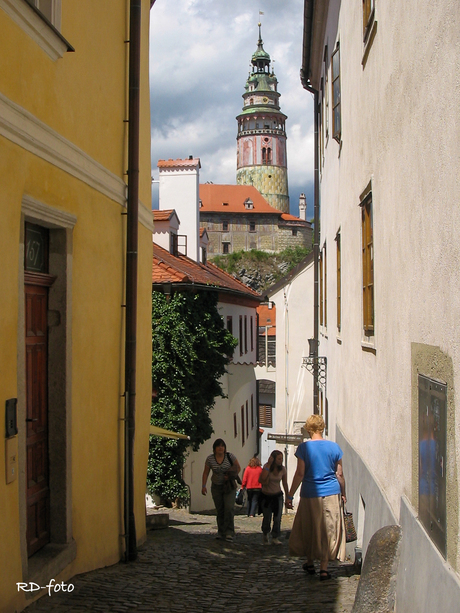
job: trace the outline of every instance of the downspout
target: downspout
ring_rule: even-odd
[[[318,110],[319,98],[318,91],[314,90],[314,145],[315,149],[314,156],[314,263],[314,341],[314,357],[318,359],[319,339],[319,234],[320,230],[319,225],[319,151],[319,108]],[[319,414],[319,396],[318,373],[318,360],[314,360],[313,387],[313,410],[314,414]]]
[[[302,79],[302,84],[305,89],[314,95],[314,243],[313,247],[314,261],[314,329],[313,333],[314,341],[314,348],[312,357],[318,358],[319,340],[319,153],[318,149],[319,141],[319,114],[318,110],[319,99],[319,95],[318,91],[309,86]],[[318,362],[316,358],[313,363],[313,410],[314,414],[319,414],[319,407]]]
[[[319,92],[311,86],[310,79],[310,60],[314,6],[315,0],[305,0],[304,7],[304,29],[303,52],[303,61],[301,71],[301,81],[303,88],[314,95],[314,243],[313,248],[314,260],[314,348],[312,357],[315,358],[313,362],[314,367],[313,372],[313,410],[314,414],[319,414],[318,356],[319,342],[319,230],[319,137]]]
[[[288,478],[288,462],[289,450],[288,443],[289,421],[290,404],[289,391],[289,309],[288,300],[285,287],[283,292],[284,296],[284,338],[285,369],[285,433],[286,437],[285,442],[285,456],[286,478]]]
[[[256,379],[256,418],[257,436],[256,455],[259,456],[260,452],[260,427],[259,394],[259,380]],[[259,314],[256,309],[256,317],[257,335],[256,358],[256,363],[259,363],[260,359],[259,342],[260,337],[259,334]]]
[[[128,160],[127,228],[126,279],[125,363],[125,477],[124,481],[125,503],[125,562],[134,561],[137,557],[137,542],[134,509],[134,451],[135,429],[136,376],[137,290],[138,260],[138,212],[139,190],[139,159],[140,57],[141,15],[141,0],[130,0],[129,47],[129,67]]]

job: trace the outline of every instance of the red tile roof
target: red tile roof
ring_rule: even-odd
[[[292,215],[290,214],[284,213],[281,215],[281,219],[284,221],[301,222],[302,224],[306,224],[311,225],[311,223],[307,221],[303,220],[298,217]]]
[[[154,222],[155,221],[169,221],[175,212],[174,208],[169,210],[152,210]]]
[[[240,185],[230,185],[200,184],[199,189],[199,194],[202,205],[199,212],[223,212],[256,214],[265,213],[280,216],[280,211],[271,206],[254,186]],[[249,209],[245,207],[245,202],[248,198],[253,202],[253,208]]]
[[[238,280],[222,270],[210,262],[205,264],[198,263],[187,257],[182,255],[175,256],[153,242],[153,251],[152,284],[173,283],[199,286],[214,287],[219,290],[228,291],[242,295],[247,298],[254,298],[259,301],[262,296]]]
[[[200,159],[198,158],[189,158],[187,159],[180,159],[172,160],[174,159],[164,160],[159,160],[157,165],[161,170],[161,168],[184,167],[193,167],[197,165],[201,168]]]

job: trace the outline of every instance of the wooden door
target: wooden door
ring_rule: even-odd
[[[27,523],[27,536],[28,556],[32,555],[50,541],[50,501],[48,455],[48,405],[47,390],[48,384],[47,359],[48,349],[47,318],[48,286],[25,284],[26,352],[26,445]]]

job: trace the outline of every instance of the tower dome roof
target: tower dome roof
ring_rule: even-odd
[[[252,56],[252,62],[254,63],[259,59],[266,59],[269,63],[270,61],[270,55],[264,50],[263,45],[263,41],[259,38],[258,44],[258,48],[254,53]]]

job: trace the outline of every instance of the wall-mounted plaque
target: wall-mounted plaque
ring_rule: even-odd
[[[444,557],[446,557],[446,412],[447,387],[444,383],[419,375],[418,381],[419,387],[419,518],[429,535]]]
[[[31,223],[25,223],[25,270],[31,272],[48,273],[48,255],[49,233],[48,229]]]

